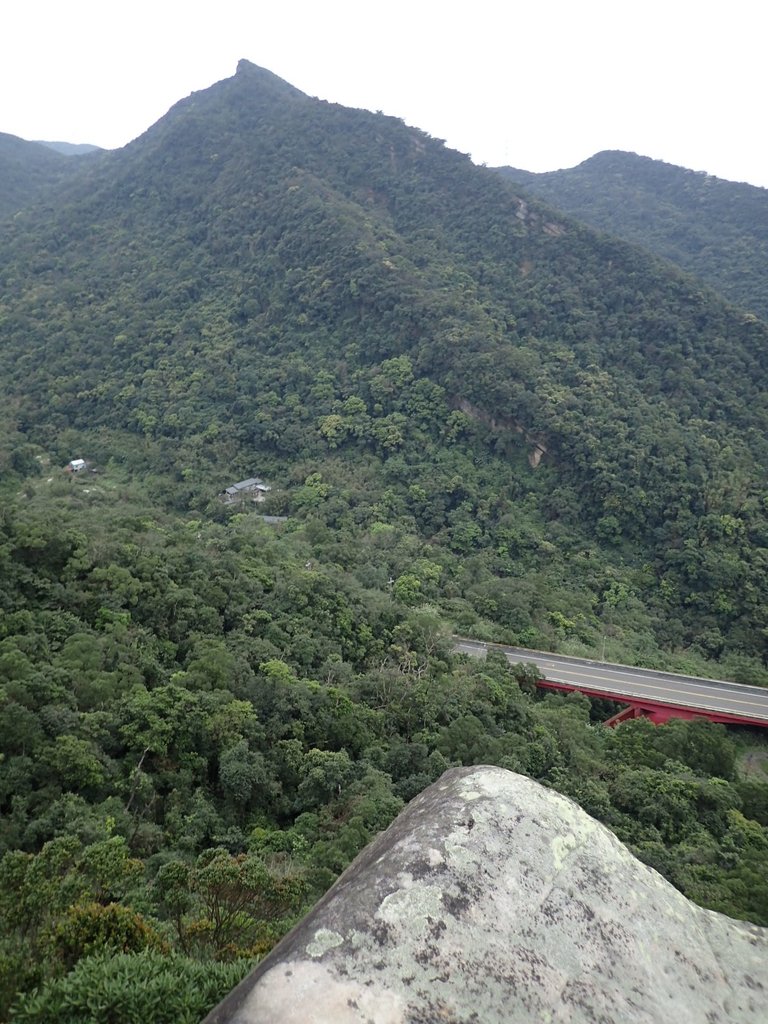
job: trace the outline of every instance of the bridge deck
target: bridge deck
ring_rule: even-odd
[[[455,651],[484,658],[489,648],[500,650],[512,664],[530,664],[537,668],[544,684],[556,689],[573,690],[645,708],[658,720],[673,716],[673,712],[680,711],[680,717],[703,716],[716,721],[752,724],[768,727],[768,689],[719,680],[713,680],[577,658],[501,645],[489,644],[465,638],[455,637]],[[656,709],[667,709],[668,715],[655,714]]]

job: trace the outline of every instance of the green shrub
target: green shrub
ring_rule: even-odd
[[[45,983],[41,988],[21,997],[13,1008],[10,1019],[15,1024],[165,1024],[196,1024],[241,980],[251,965],[245,960],[227,964],[204,963],[180,956],[165,956],[152,950],[134,954],[102,955],[82,958],[64,978]]]
[[[58,922],[52,938],[52,948],[57,959],[69,970],[83,957],[108,951],[114,953],[133,953],[148,949],[167,953],[168,946],[152,927],[139,914],[127,907],[114,903],[104,906],[94,902],[71,906]]]

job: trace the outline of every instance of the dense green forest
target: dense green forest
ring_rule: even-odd
[[[362,847],[413,797],[452,764],[494,763],[525,773],[573,797],[690,897],[717,910],[768,925],[768,789],[762,737],[703,722],[600,724],[612,710],[581,697],[543,696],[499,659],[473,663],[452,654],[452,632],[766,684],[766,327],[640,251],[604,237],[523,195],[497,175],[394,119],[315,101],[245,61],[233,78],[188,98],[125,150],[91,156],[51,192],[0,225],[0,959],[0,1017],[18,1021],[197,1021],[321,894]],[[225,505],[219,495],[232,482],[256,474],[272,486],[266,503]],[[75,456],[89,463],[80,474],[63,470]]]
[[[708,284],[733,303],[768,320],[768,190],[743,183],[736,183],[631,153],[610,151],[599,153],[574,168],[538,174],[506,167],[498,171],[533,194],[596,228],[626,240],[671,261]]]

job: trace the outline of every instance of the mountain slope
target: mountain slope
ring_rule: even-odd
[[[732,302],[768,320],[768,190],[741,183],[731,182],[631,153],[608,151],[599,153],[574,168],[537,174],[512,168],[498,169],[507,179],[525,186],[526,190],[596,228],[625,239],[671,261],[705,281]]]
[[[569,552],[597,545],[605,559],[636,565],[631,597],[651,610],[657,642],[762,653],[762,598],[768,577],[768,523],[761,503],[768,460],[766,392],[768,330],[700,290],[696,281],[521,196],[499,177],[397,120],[312,100],[268,73],[243,61],[234,77],[183,101],[126,150],[106,154],[61,189],[56,204],[26,211],[4,230],[0,268],[5,336],[0,360],[7,397],[24,437],[68,460],[73,439],[85,435],[98,455],[200,481],[188,500],[256,464],[286,475],[299,462],[343,474],[358,522],[400,516],[464,554],[505,548],[499,576],[539,571],[550,536],[566,576]],[[536,543],[499,539],[527,503],[544,534]],[[367,484],[349,484],[366,466]]]
[[[35,200],[47,189],[62,181],[76,169],[72,161],[43,143],[29,142],[12,135],[0,133],[0,218],[8,217]]]

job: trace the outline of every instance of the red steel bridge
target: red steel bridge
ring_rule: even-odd
[[[454,651],[484,658],[490,648],[503,653],[511,664],[526,664],[536,666],[539,687],[565,692],[577,691],[589,696],[607,699],[627,705],[605,724],[612,725],[637,717],[645,717],[660,725],[672,718],[694,719],[703,718],[722,723],[768,727],[768,689],[725,681],[706,679],[564,656],[551,653],[487,643],[454,636]]]

